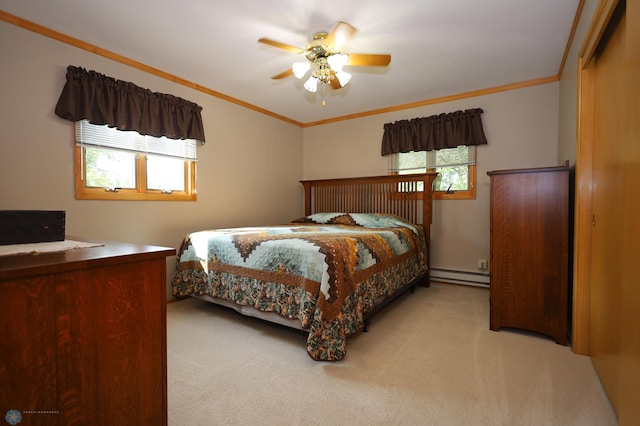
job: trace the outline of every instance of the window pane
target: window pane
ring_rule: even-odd
[[[147,158],[147,189],[156,190],[163,190],[184,191],[185,176],[184,175],[184,160],[180,159],[160,156],[153,156],[149,155]]]
[[[469,166],[454,166],[452,167],[437,167],[436,170],[439,174],[438,178],[436,179],[435,188],[436,191],[459,190],[468,190],[468,174]]]
[[[135,188],[136,159],[136,155],[132,153],[100,148],[85,147],[85,178],[87,187],[124,188]]]
[[[412,152],[398,154],[398,166],[399,174],[425,173],[426,171],[425,162],[426,164],[426,156],[424,151],[415,152],[411,151]]]
[[[468,163],[469,156],[468,152],[470,147],[464,146],[458,146],[457,148],[453,148],[438,150],[436,152],[436,165],[457,164],[464,164]]]

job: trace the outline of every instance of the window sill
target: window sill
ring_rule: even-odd
[[[169,194],[159,192],[140,193],[133,190],[128,191],[124,190],[116,192],[106,192],[103,188],[89,189],[83,188],[84,190],[76,192],[76,200],[109,200],[132,201],[197,201],[197,194],[177,193],[176,192]]]
[[[475,191],[453,191],[452,193],[448,193],[443,191],[435,191],[433,194],[433,200],[465,200],[476,199]]]

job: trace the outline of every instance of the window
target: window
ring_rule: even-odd
[[[421,151],[392,154],[390,158],[390,172],[399,174],[422,173],[429,171],[435,171],[439,173],[434,185],[434,199],[475,199],[475,192],[476,169],[475,162],[476,146],[466,146],[462,145],[455,148],[427,151]]]
[[[75,123],[75,153],[76,199],[149,200],[184,200],[193,201],[197,199],[195,182],[197,152],[195,140],[175,140],[162,137],[143,136],[134,131],[122,131],[112,127],[90,124],[86,119]]]

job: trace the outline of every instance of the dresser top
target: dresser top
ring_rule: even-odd
[[[516,169],[500,170],[488,171],[486,175],[493,176],[491,175],[511,174],[530,173],[553,172],[561,172],[568,171],[571,169],[567,166],[558,166],[554,167],[528,168]]]
[[[100,246],[85,248],[79,248],[49,253],[23,254],[0,256],[0,281],[50,273],[66,272],[75,270],[86,269],[167,257],[175,255],[175,249],[164,247],[126,243],[108,241],[90,240]],[[85,241],[85,239],[75,239]]]

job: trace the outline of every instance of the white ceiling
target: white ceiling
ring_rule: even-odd
[[[177,76],[222,94],[303,124],[531,80],[557,75],[580,0],[258,0],[0,0],[1,10]],[[303,81],[292,76],[276,81],[269,78],[290,67],[299,57],[292,53],[256,42],[262,36],[303,49],[315,32],[331,30],[337,21],[345,21],[359,29],[343,52],[391,54],[391,64],[384,68],[362,67],[344,68],[354,76],[345,88],[326,92],[326,107],[321,106],[322,95],[308,93],[302,88]]]

